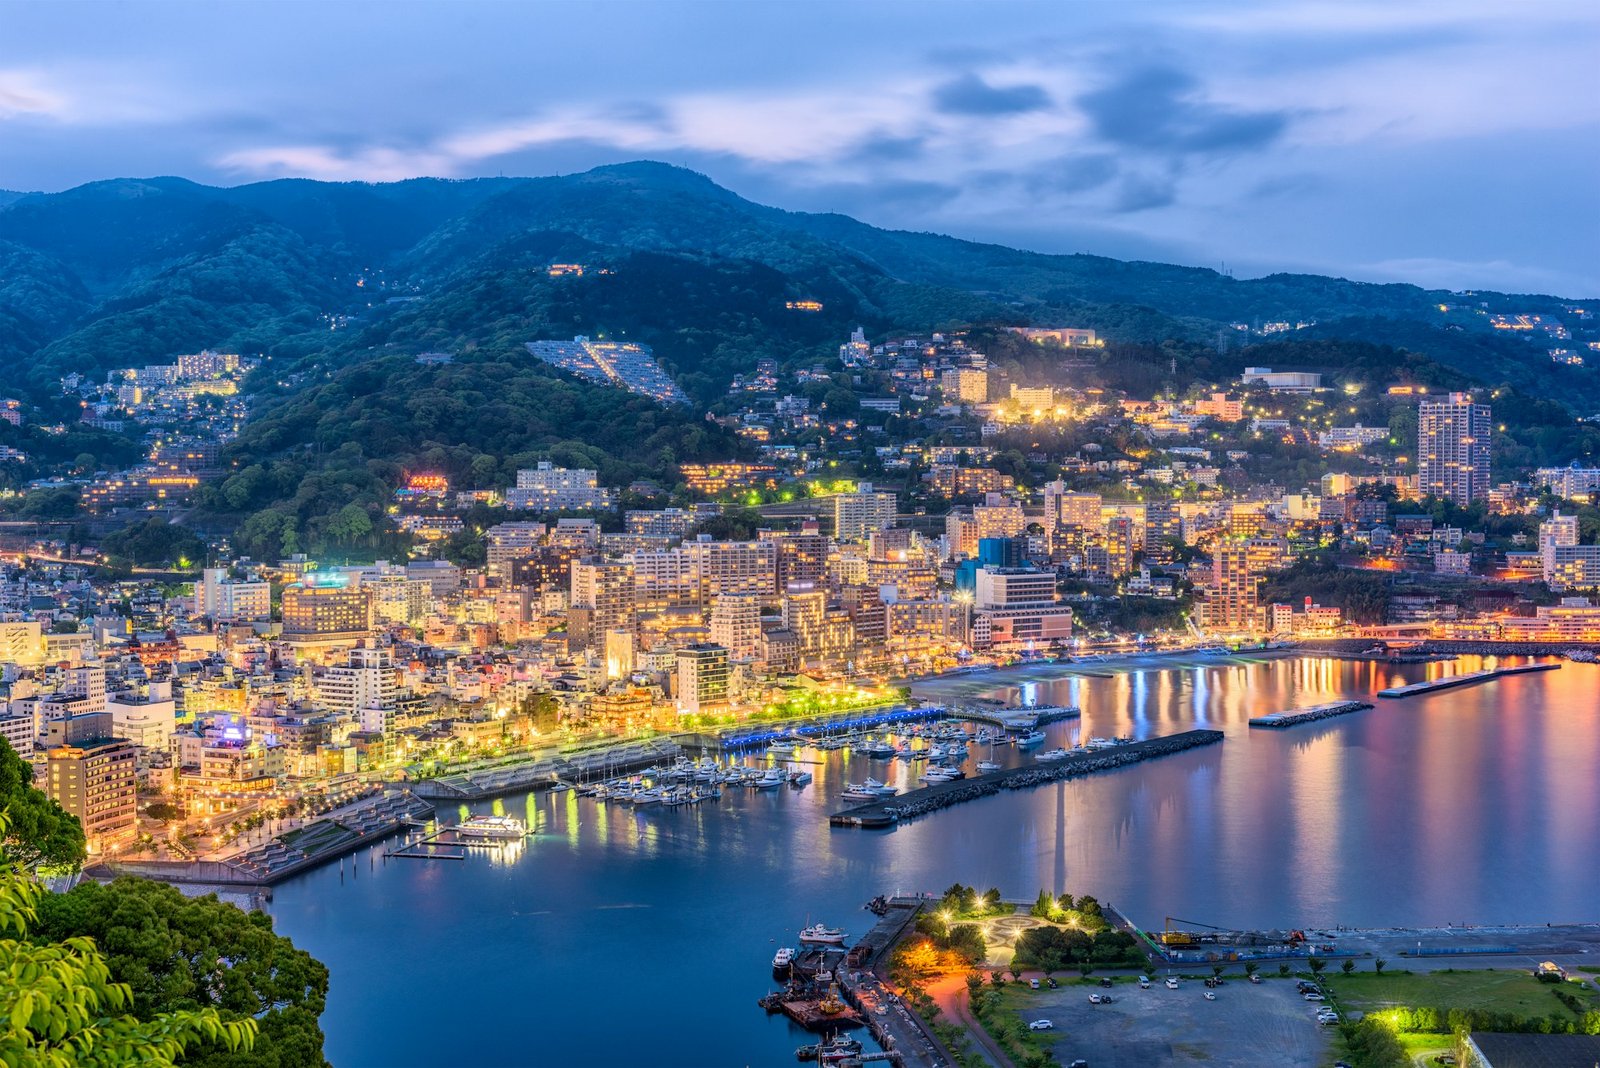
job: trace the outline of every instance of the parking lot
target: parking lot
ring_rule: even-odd
[[[1334,1028],[1320,1026],[1313,1018],[1314,1006],[1302,1000],[1291,981],[1274,979],[1256,985],[1234,978],[1216,991],[1216,1001],[1204,1000],[1205,987],[1199,979],[1188,979],[1175,991],[1156,981],[1145,991],[1128,982],[1115,985],[1112,1004],[1089,1004],[1091,988],[1074,984],[1032,993],[1023,1012],[1024,1020],[1051,1019],[1055,1058],[1065,1066],[1082,1057],[1094,1068],[1143,1068],[1148,1065],[1202,1063],[1219,1068],[1280,1068],[1284,1065],[1316,1065],[1330,1062]]]

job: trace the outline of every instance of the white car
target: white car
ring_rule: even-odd
[[[1175,977],[1170,977],[1165,980],[1166,988],[1175,990],[1179,988],[1179,980]]]
[[[1309,992],[1303,995],[1304,999],[1309,1002],[1321,1002],[1326,1000],[1322,994],[1313,992]]]
[[[1034,1020],[1028,1024],[1029,1029],[1033,1031],[1045,1031],[1053,1029],[1053,1021],[1046,1019]]]
[[[1217,996],[1213,991],[1206,991],[1203,996],[1207,1001],[1215,1001]]]
[[[1088,997],[1089,1003],[1094,1004],[1100,1004],[1102,1001],[1102,996],[1096,993],[1091,993]]]

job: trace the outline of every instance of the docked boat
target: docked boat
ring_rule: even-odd
[[[654,788],[635,791],[629,799],[635,806],[649,805],[661,803],[665,797],[663,791]]]
[[[781,768],[772,768],[754,780],[752,784],[756,789],[770,789],[783,785],[787,780],[787,773]]]
[[[870,802],[878,800],[880,796],[874,792],[869,791],[859,786],[852,785],[847,787],[841,794],[841,799],[847,801]]]
[[[871,759],[891,759],[896,756],[897,751],[894,746],[882,741],[872,741],[863,746],[861,751]]]
[[[509,840],[520,839],[526,836],[526,828],[521,820],[509,816],[475,815],[454,828],[460,838],[488,840]]]
[[[1035,755],[1036,760],[1048,762],[1063,760],[1070,755],[1069,751],[1063,748],[1054,748],[1054,749],[1043,751]]]
[[[800,942],[805,944],[828,945],[844,945],[846,934],[840,929],[829,928],[819,923],[805,928],[800,931],[798,937]]]
[[[1037,729],[1033,729],[1017,736],[1015,741],[1017,746],[1024,747],[1029,747],[1041,744],[1046,740],[1046,736],[1044,732]]]
[[[773,971],[785,971],[790,967],[795,955],[794,948],[784,947],[777,951],[772,961]]]
[[[995,772],[1002,770],[1002,765],[990,760],[985,760],[977,763],[976,770],[984,774]]]
[[[880,782],[873,778],[869,777],[862,785],[865,790],[875,793],[878,796],[892,796],[899,792],[896,787]]]
[[[964,773],[957,769],[942,766],[929,769],[922,777],[924,784],[933,785],[955,781],[964,777]]]
[[[766,752],[771,755],[776,756],[785,757],[794,755],[796,751],[796,746],[792,743],[780,741],[775,741],[768,745]]]
[[[1098,751],[1128,745],[1132,743],[1131,737],[1125,736],[1110,738],[1092,737],[1087,744],[1087,750]]]
[[[791,770],[788,775],[788,781],[791,786],[798,787],[803,787],[810,784],[813,780],[813,774],[805,770]]]

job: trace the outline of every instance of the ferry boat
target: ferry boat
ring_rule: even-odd
[[[842,930],[827,927],[819,923],[800,930],[798,937],[800,942],[806,944],[833,945],[843,945],[846,937]]]
[[[772,961],[772,966],[775,971],[783,971],[788,969],[794,959],[795,951],[789,947],[783,947],[777,951]]]
[[[1046,734],[1042,731],[1037,729],[1033,729],[1017,736],[1015,742],[1020,747],[1029,747],[1041,744],[1046,740]]]
[[[455,827],[456,834],[462,838],[496,840],[511,840],[526,837],[526,828],[522,821],[514,817],[485,815],[475,815]]]

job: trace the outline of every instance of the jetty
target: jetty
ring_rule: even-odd
[[[830,825],[870,828],[883,827],[1007,789],[1023,789],[1115,769],[1148,760],[1222,742],[1225,735],[1215,730],[1194,730],[1168,736],[1071,755],[1051,763],[1026,766],[928,786],[902,794],[838,811],[829,816]]]
[[[1446,689],[1486,682],[1505,676],[1556,670],[1562,666],[1557,663],[1513,666],[1466,673],[1379,690],[1377,696],[1388,698],[1404,698]]]
[[[973,705],[951,706],[947,713],[953,718],[987,723],[1010,731],[1028,731],[1049,723],[1079,717],[1082,710],[1069,706],[1008,706],[984,703]]]
[[[1285,728],[1373,708],[1374,704],[1356,700],[1348,700],[1272,713],[1250,719],[1247,724],[1253,728]]]

